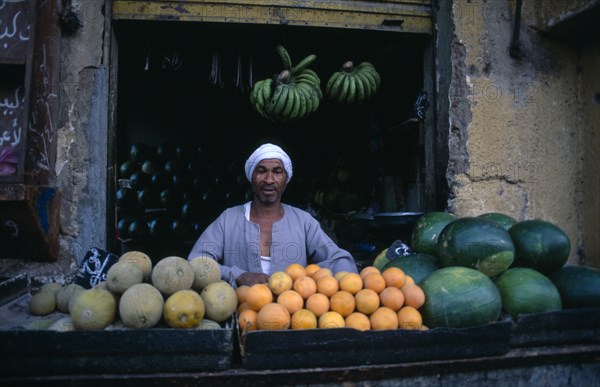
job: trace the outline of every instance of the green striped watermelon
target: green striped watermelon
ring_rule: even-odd
[[[562,309],[561,298],[558,290],[551,280],[539,272],[528,268],[516,267],[507,270],[496,279],[495,283],[501,295],[503,308],[508,313],[514,318],[521,314],[538,313],[556,311]]]
[[[414,225],[411,237],[411,248],[418,253],[423,253],[435,255],[437,254],[437,241],[443,228],[452,221],[456,219],[456,217],[450,214],[443,212],[428,212],[419,218]]]
[[[480,271],[489,277],[493,277],[508,269],[513,262],[515,250],[509,234],[500,224],[480,218],[462,218],[449,223],[442,231],[438,240],[438,255],[442,267],[453,266],[462,266],[472,268]]]
[[[440,269],[427,276],[420,284],[426,296],[425,304],[419,309],[423,317],[424,324],[430,328],[439,327],[470,327],[494,322],[498,320],[501,313],[502,303],[500,293],[490,278],[479,271],[470,268],[453,266]]]
[[[440,268],[439,259],[433,255],[417,253],[405,256],[399,257],[383,266],[381,270],[382,272],[391,267],[396,267],[402,269],[406,275],[408,275],[418,284],[429,275]]]
[[[518,223],[511,227],[508,232],[513,241],[515,248],[515,258],[513,266],[532,268],[544,274],[548,275],[562,267],[567,261],[570,254],[570,242],[569,238],[565,232],[557,226],[549,222],[542,220],[527,220]]]
[[[549,276],[550,280],[555,284],[561,296],[562,303],[564,308],[595,307],[600,307],[600,270],[586,266],[574,265],[567,265],[556,271]]]

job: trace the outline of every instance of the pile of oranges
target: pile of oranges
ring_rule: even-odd
[[[367,266],[358,273],[339,272],[334,275],[330,269],[312,263],[305,267],[294,262],[283,271],[272,273],[267,284],[256,284],[252,286],[241,286],[236,289],[238,301],[238,323],[241,331],[329,328],[353,328],[363,331],[400,329],[425,330],[419,308],[425,303],[425,295],[422,289],[407,275],[399,268],[391,267],[382,272],[377,267]]]

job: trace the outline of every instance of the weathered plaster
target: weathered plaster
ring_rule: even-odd
[[[566,45],[546,40],[527,25],[539,20],[530,20],[525,16],[534,14],[525,1],[521,31],[521,42],[524,55],[523,59],[513,59],[509,54],[513,24],[514,2],[504,1],[454,1],[455,47],[453,51],[453,77],[450,98],[450,155],[448,177],[451,190],[447,209],[464,217],[492,211],[504,212],[520,220],[538,218],[554,222],[566,231],[572,242],[571,262],[581,262],[585,249],[584,240],[590,240],[589,245],[598,256],[597,243],[589,233],[598,234],[597,221],[591,220],[590,212],[598,214],[598,199],[584,198],[591,195],[582,179],[590,180],[594,177],[589,171],[594,163],[598,167],[598,158],[588,145],[597,144],[597,135],[592,122],[581,123],[581,87],[589,81],[580,74],[579,52]],[[594,61],[598,62],[598,50],[595,55],[590,53],[590,72]]]

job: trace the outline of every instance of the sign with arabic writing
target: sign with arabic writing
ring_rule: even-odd
[[[3,63],[24,63],[27,58],[29,42],[33,37],[29,0],[0,0],[0,58]]]
[[[22,183],[25,154],[25,134],[27,129],[28,103],[28,68],[31,64],[27,62],[31,57],[31,47],[30,42],[33,38],[31,10],[30,0],[0,0],[0,183]]]
[[[75,278],[75,283],[80,285],[87,289],[95,287],[99,283],[105,281],[108,270],[118,261],[119,257],[106,251],[96,248],[90,248],[86,254],[80,266],[80,268]]]

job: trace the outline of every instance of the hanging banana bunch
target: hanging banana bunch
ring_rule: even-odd
[[[320,79],[314,71],[308,68],[317,58],[314,54],[309,55],[297,64],[293,65],[288,52],[282,45],[276,46],[276,51],[282,61],[284,69],[274,78],[269,78],[256,82],[250,94],[250,101],[255,110],[264,117],[271,120],[284,122],[293,121],[306,117],[316,111],[319,106],[323,96],[320,86]]]
[[[378,91],[381,81],[380,75],[372,64],[368,62],[363,62],[355,67],[352,61],[346,61],[343,65],[340,71],[333,73],[329,79],[326,86],[326,94],[330,100],[345,104],[358,104],[367,100],[373,96]]]

